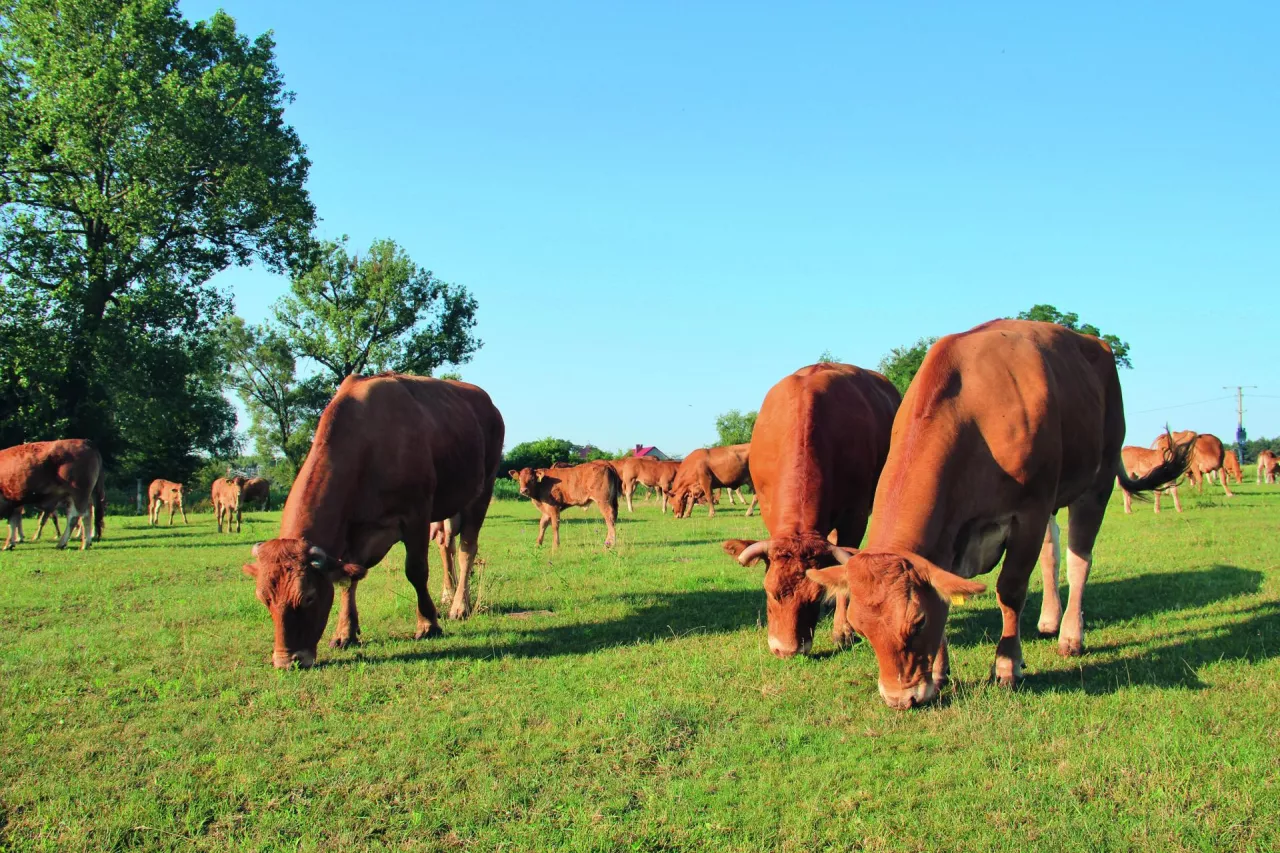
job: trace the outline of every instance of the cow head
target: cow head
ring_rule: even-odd
[[[301,539],[275,539],[255,545],[252,552],[255,562],[243,566],[245,573],[256,580],[256,596],[270,611],[275,627],[275,636],[272,659],[276,668],[287,668],[295,664],[305,668],[314,665],[318,645],[325,628],[334,597],[334,584],[346,584],[364,577],[367,570],[356,564],[342,563],[326,554],[322,549]]]
[[[527,467],[519,470],[512,470],[508,472],[510,477],[518,483],[520,494],[526,497],[532,498],[540,478],[535,469]]]
[[[985,591],[985,586],[948,572],[917,555],[866,551],[854,553],[843,565],[807,571],[808,578],[832,591],[849,590],[848,620],[854,629],[868,640],[876,655],[879,669],[879,692],[890,708],[905,709],[929,702],[936,697],[940,686],[934,669],[944,641],[945,625],[951,597],[973,595]]]
[[[836,566],[851,553],[832,545],[825,539],[813,535],[761,541],[730,540],[723,543],[723,549],[743,566],[751,566],[763,560],[765,567],[764,585],[770,650],[780,658],[789,658],[798,653],[807,654],[811,647],[825,592],[823,586],[808,577],[806,571]]]

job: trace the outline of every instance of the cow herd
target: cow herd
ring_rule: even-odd
[[[1167,433],[1148,448],[1125,446],[1123,401],[1113,353],[1104,341],[1051,324],[1001,319],[943,338],[933,344],[904,397],[881,374],[836,362],[811,365],[783,378],[765,395],[750,443],[695,451],[680,463],[639,458],[507,471],[539,512],[537,545],[549,526],[556,546],[562,509],[596,503],[606,523],[606,548],[615,544],[619,497],[631,508],[636,485],[647,485],[680,518],[702,502],[714,516],[715,490],[753,486],[748,516],[759,503],[768,538],[723,542],[723,551],[744,566],[762,565],[769,649],[783,659],[810,651],[825,598],[835,598],[833,638],[840,647],[864,637],[877,657],[880,695],[894,709],[932,701],[950,678],[945,627],[951,603],[987,589],[973,578],[1002,566],[994,584],[1003,626],[994,650],[993,678],[1010,687],[1022,677],[1021,617],[1032,572],[1039,564],[1045,584],[1037,629],[1057,638],[1061,655],[1084,653],[1084,596],[1096,539],[1114,485],[1123,489],[1126,513],[1136,493],[1170,491],[1180,512],[1175,482],[1185,473],[1198,488],[1215,477],[1229,496],[1228,477],[1240,480],[1239,460],[1212,435]],[[433,540],[441,557],[441,607],[454,620],[470,615],[470,576],[501,461],[505,427],[501,415],[484,390],[463,382],[386,373],[345,379],[319,421],[311,449],[286,501],[278,538],[255,545],[245,570],[274,623],[273,664],[282,667],[314,665],[336,593],[339,597],[335,649],[359,642],[356,592],[360,582],[398,541],[405,545],[405,576],[416,593],[417,639],[441,635],[440,612],[428,589],[427,554]],[[85,548],[101,530],[103,503],[101,459],[84,441],[32,443],[0,452],[0,511],[11,520],[6,548],[21,539],[21,507],[69,508],[60,548],[78,525]],[[219,530],[239,529],[241,505],[266,493],[266,484],[231,476],[214,482],[212,496]],[[182,485],[158,479],[149,489],[149,521],[156,525],[162,504],[184,515]],[[1057,591],[1062,536],[1055,514],[1068,509],[1065,538],[1068,593],[1065,609]],[[1274,482],[1280,463],[1268,451],[1258,460],[1258,481]]]

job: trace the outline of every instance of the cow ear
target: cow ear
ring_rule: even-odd
[[[734,539],[725,541],[722,545],[722,550],[730,556],[736,558],[751,545],[755,544],[755,540],[750,540]]]
[[[930,566],[928,574],[930,584],[945,598],[949,598],[954,602],[958,599],[962,601],[967,596],[980,594],[986,591],[986,585],[963,578],[936,566]]]
[[[247,563],[242,565],[242,570],[247,576],[257,579],[259,570],[256,562],[254,563]]]
[[[352,582],[361,580],[367,576],[367,568],[358,564],[350,563],[343,563],[337,566],[337,569],[328,573],[331,580],[336,584],[344,586]]]
[[[841,592],[849,588],[848,571],[845,565],[837,565],[821,569],[810,569],[806,571],[806,577],[818,584],[831,593]]]
[[[515,470],[509,470],[508,475],[511,479],[515,480],[519,480],[519,471]]]

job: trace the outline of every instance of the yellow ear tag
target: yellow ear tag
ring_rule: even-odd
[[[950,603],[953,605],[961,605],[965,604],[967,600],[966,596],[958,594],[952,594],[950,597]]]

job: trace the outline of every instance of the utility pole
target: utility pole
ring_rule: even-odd
[[[1237,454],[1240,464],[1243,465],[1245,460],[1245,446],[1247,438],[1246,431],[1243,425],[1243,390],[1247,388],[1256,390],[1257,386],[1223,386],[1224,390],[1231,390],[1232,388],[1236,389],[1238,424],[1236,436]]]

